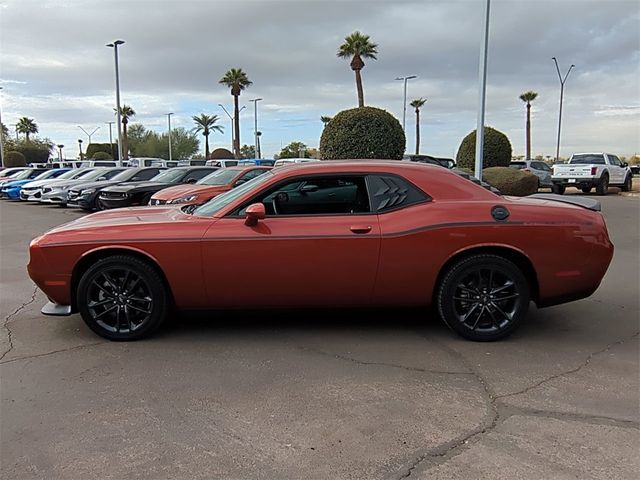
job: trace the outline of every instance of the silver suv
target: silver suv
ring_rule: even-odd
[[[552,169],[545,162],[536,160],[527,160],[523,161],[517,161],[511,162],[510,167],[513,168],[527,171],[536,175],[539,180],[539,187],[548,188],[552,187]]]

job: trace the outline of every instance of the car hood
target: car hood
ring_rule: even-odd
[[[63,180],[51,178],[47,179],[33,181],[30,181],[26,184],[23,186],[26,188],[40,187],[50,185],[57,182],[61,182],[65,181],[63,178]]]
[[[70,179],[68,180],[57,180],[47,184],[46,184],[42,186],[58,188],[63,187],[67,187],[83,183],[82,179]]]
[[[126,192],[135,189],[145,189],[164,188],[173,184],[164,183],[149,181],[142,181],[138,182],[125,182],[115,185],[107,187],[109,191],[120,192]]]
[[[175,199],[192,194],[209,194],[220,193],[229,190],[230,186],[228,185],[218,185],[214,186],[210,185],[203,185],[183,184],[164,189],[156,193],[153,198],[160,200],[170,200]]]

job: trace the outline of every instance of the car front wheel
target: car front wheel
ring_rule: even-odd
[[[552,192],[552,193],[561,195],[564,194],[565,190],[565,188],[563,185],[554,183],[551,188]]]
[[[492,341],[500,339],[512,333],[522,322],[527,314],[530,298],[530,289],[527,279],[518,267],[510,261],[497,255],[475,255],[459,261],[448,270],[441,282],[437,297],[437,305],[441,318],[454,331],[466,339],[477,341]]]
[[[632,176],[630,173],[626,178],[621,190],[624,192],[628,192],[632,190]]]
[[[127,255],[115,255],[97,261],[81,276],[77,292],[77,303],[80,314],[89,328],[99,335],[110,340],[136,340],[149,335],[161,325],[166,316],[168,295],[162,279],[156,270],[148,263]]]

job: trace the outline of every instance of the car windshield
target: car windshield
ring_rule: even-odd
[[[258,186],[271,178],[273,174],[270,172],[259,176],[243,184],[216,197],[194,210],[192,214],[199,216],[212,216],[222,209],[242,196],[247,192]]]
[[[214,172],[206,176],[196,183],[202,185],[226,185],[230,183],[240,172],[237,170],[222,169]]]
[[[51,177],[55,177],[57,172],[54,170],[48,170],[41,173],[34,178],[34,180],[40,180],[45,179]]]
[[[112,177],[111,180],[118,181],[126,181],[132,178],[135,174],[139,172],[139,170],[135,168],[129,168],[125,170]]]
[[[103,176],[110,178],[110,174],[111,175],[115,174],[111,172],[104,169],[98,169],[94,170],[92,170],[85,174],[75,178],[81,178],[84,180],[93,180]]]
[[[581,154],[577,155],[574,155],[571,159],[569,163],[572,164],[605,164],[604,156],[601,154]]]
[[[164,171],[151,179],[151,181],[155,182],[166,183],[176,183],[180,181],[186,174],[188,170],[182,169],[174,168],[169,170]]]
[[[33,170],[23,170],[25,171],[21,171],[16,174],[15,174],[10,177],[14,180],[19,180],[32,178],[31,177]]]

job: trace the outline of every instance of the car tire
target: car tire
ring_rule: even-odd
[[[150,193],[143,196],[140,203],[140,206],[144,206],[149,205],[151,198],[153,194]]]
[[[114,255],[97,261],[88,268],[79,281],[76,298],[78,309],[82,318],[89,328],[101,337],[116,341],[129,341],[141,339],[152,334],[164,321],[167,315],[169,296],[163,280],[158,272],[149,263],[128,255]]]
[[[599,195],[604,196],[602,195],[607,195],[609,186],[609,178],[608,174],[604,173],[600,180],[600,181],[596,187],[596,193]]]
[[[551,188],[552,192],[552,193],[560,195],[564,194],[566,187],[563,185],[554,183]]]
[[[621,190],[624,192],[628,192],[632,190],[632,185],[633,187],[632,180],[632,175],[630,174],[628,174],[625,179],[623,186],[622,185]]]
[[[592,191],[592,187],[591,186],[589,187],[582,187],[581,190],[583,193],[588,194]]]
[[[437,306],[440,315],[445,324],[463,338],[475,341],[494,341],[508,336],[520,326],[527,314],[530,298],[530,287],[525,275],[514,263],[502,257],[495,255],[482,254],[469,257],[456,262],[445,274],[439,286],[437,297]]]

